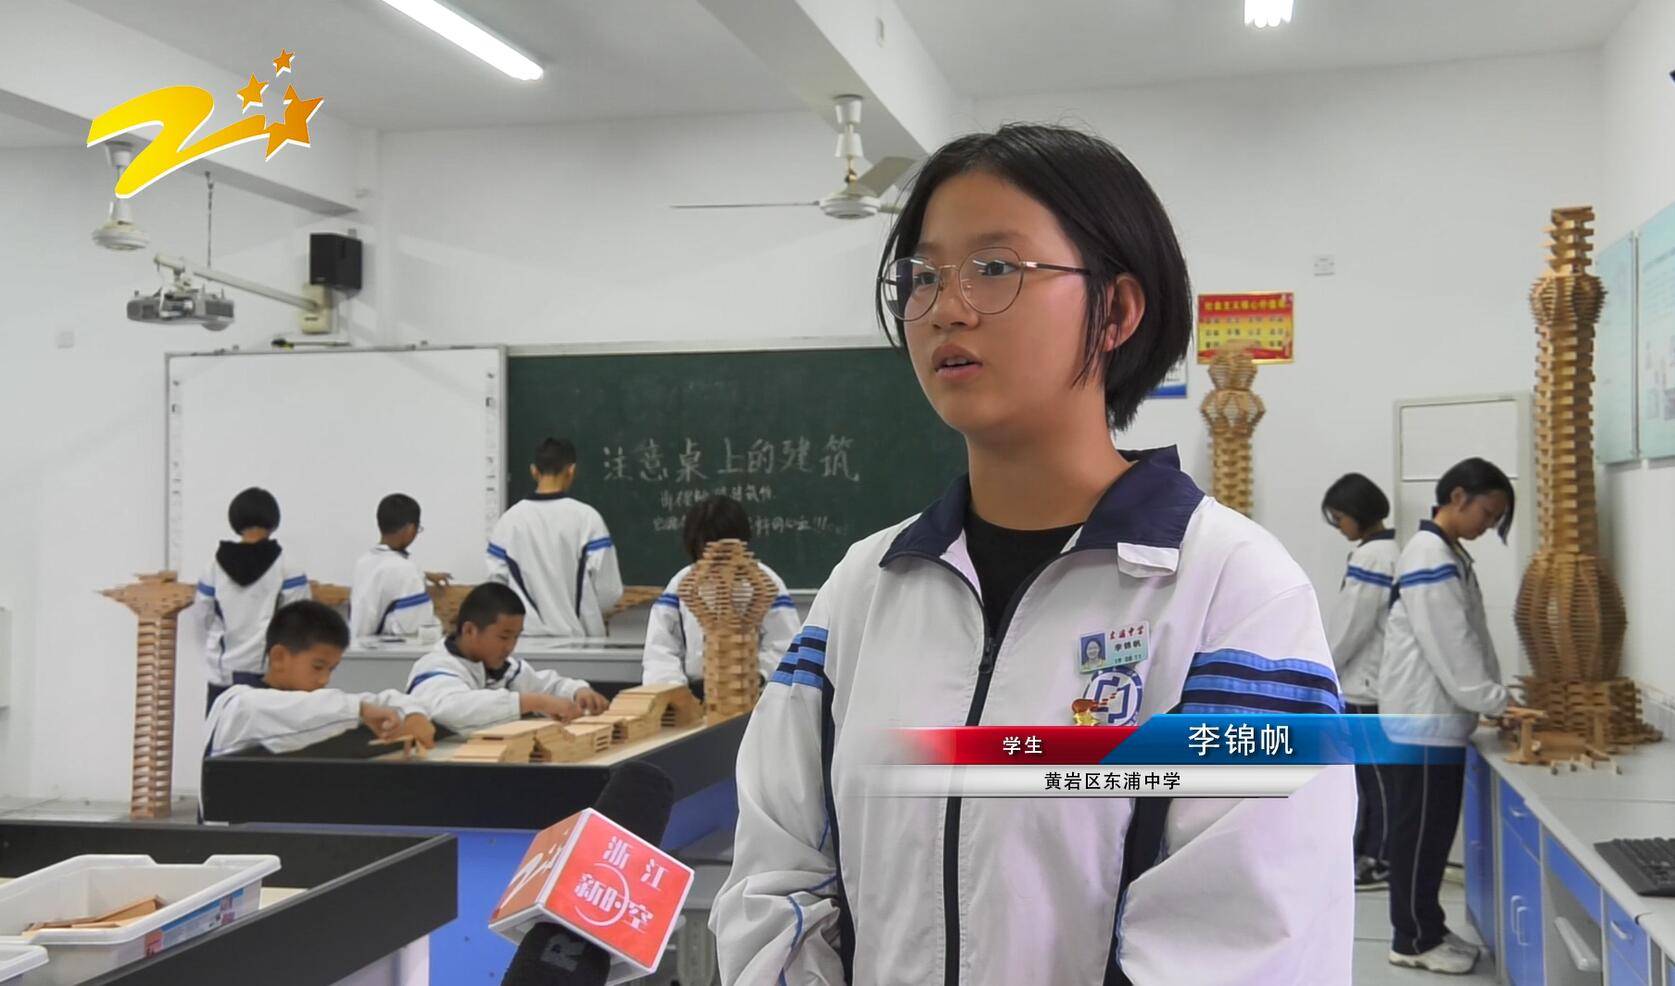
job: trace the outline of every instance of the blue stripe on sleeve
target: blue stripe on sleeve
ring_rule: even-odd
[[[680,603],[677,594],[666,594],[659,595],[652,605],[656,606],[666,606],[679,609]]]
[[[506,549],[489,541],[487,549],[487,553],[491,556],[505,561],[508,557]]]
[[[770,608],[795,608],[795,601],[788,595],[775,596]]]
[[[282,584],[282,590],[291,590],[307,586],[308,579],[306,575],[299,575],[294,577],[284,580]]]
[[[431,601],[428,593],[422,592],[409,596],[396,599],[391,605],[391,611],[404,609],[426,604]]]
[[[406,691],[410,695],[416,687],[422,683],[430,679],[443,676],[456,678],[463,681],[458,675],[452,672],[439,670],[426,672],[417,676],[408,684]]]
[[[1460,571],[1456,565],[1450,564],[1429,569],[1408,573],[1401,576],[1398,581],[1399,586],[1405,588],[1420,585],[1439,583],[1460,577]]]
[[[199,593],[211,599],[215,598],[216,593],[213,586],[200,581],[196,587]]]
[[[1394,584],[1394,579],[1385,575],[1354,566],[1349,566],[1346,573],[1346,578],[1384,588],[1391,588]]]
[[[607,536],[588,542],[584,548],[584,553],[588,553],[613,546],[613,541],[611,537]]]

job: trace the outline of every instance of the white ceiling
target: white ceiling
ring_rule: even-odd
[[[287,0],[279,4],[246,0],[72,0],[80,6],[242,75],[262,72],[281,46],[298,52],[293,75],[304,94],[325,96],[327,113],[354,124],[384,130],[414,130],[545,123],[629,117],[800,109],[804,105],[739,42],[694,0],[449,0],[450,4],[521,48],[546,68],[544,79],[530,84],[511,80],[377,0]]]
[[[0,149],[14,149],[55,146],[83,146],[83,142],[70,135],[16,117],[0,114]]]
[[[614,118],[801,109],[801,101],[695,0],[450,0],[454,5],[531,53],[548,71],[539,83],[518,83],[507,79],[376,0],[72,0],[82,6],[240,74],[260,72],[281,45],[298,52],[295,79],[306,94],[326,96],[328,113],[355,124],[389,131],[547,123]],[[1404,64],[1593,47],[1602,42],[1636,0],[1297,0],[1293,23],[1267,32],[1244,27],[1239,0],[896,0],[909,22],[957,90],[976,97],[1130,86],[1202,78]],[[0,120],[0,141],[36,139]]]
[[[1296,0],[1291,24],[1261,31],[1243,25],[1241,0],[896,0],[908,21],[956,89],[977,97],[1121,87],[1204,78],[1406,64],[1587,48],[1602,43],[1636,0]]]

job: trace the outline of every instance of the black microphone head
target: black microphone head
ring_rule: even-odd
[[[667,826],[674,801],[673,783],[668,774],[652,764],[632,760],[621,763],[614,768],[592,808],[654,846],[659,844]]]

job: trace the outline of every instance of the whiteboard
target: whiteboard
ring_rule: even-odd
[[[167,559],[184,581],[198,576],[220,540],[232,537],[226,518],[228,502],[244,487],[261,486],[274,494],[282,509],[277,539],[313,580],[349,586],[355,560],[379,540],[374,511],[382,496],[405,492],[420,501],[423,531],[410,553],[425,570],[448,571],[465,582],[482,580],[487,532],[504,507],[504,350],[498,347],[190,355],[170,355],[167,364]]]
[[[1404,545],[1422,520],[1430,518],[1437,481],[1448,468],[1467,457],[1478,456],[1493,462],[1507,474],[1516,495],[1514,522],[1504,546],[1493,531],[1464,546],[1474,560],[1493,644],[1506,682],[1528,671],[1514,621],[1514,608],[1520,583],[1535,543],[1534,519],[1537,512],[1531,464],[1529,397],[1519,394],[1497,395],[1398,401],[1396,405],[1396,531]]]

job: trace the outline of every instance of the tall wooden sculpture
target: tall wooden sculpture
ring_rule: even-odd
[[[173,571],[140,576],[137,583],[106,590],[102,594],[128,606],[138,618],[134,732],[132,758],[131,816],[137,818],[167,817],[172,801],[172,758],[176,657],[177,616],[194,601],[195,586],[178,582]]]
[[[680,602],[693,613],[705,635],[705,710],[710,723],[752,711],[760,695],[761,683],[757,659],[761,623],[775,596],[775,587],[742,541],[729,539],[709,542],[702,557],[678,586]]]
[[[1626,620],[1620,591],[1599,558],[1597,506],[1594,477],[1592,399],[1595,326],[1604,295],[1599,279],[1589,272],[1592,207],[1553,210],[1548,270],[1534,283],[1529,296],[1539,335],[1535,420],[1540,543],[1524,575],[1516,606],[1516,625],[1535,674],[1525,681],[1529,705],[1544,710],[1551,727],[1585,736],[1591,733],[1590,720],[1605,715],[1607,741],[1614,745],[1644,741],[1656,735],[1640,721],[1638,693],[1632,680],[1618,677]]]
[[[1201,403],[1201,414],[1210,429],[1213,465],[1211,495],[1218,501],[1248,516],[1252,513],[1251,437],[1265,410],[1263,403],[1250,389],[1256,374],[1256,367],[1249,354],[1240,347],[1219,351],[1208,366],[1214,388]]]

